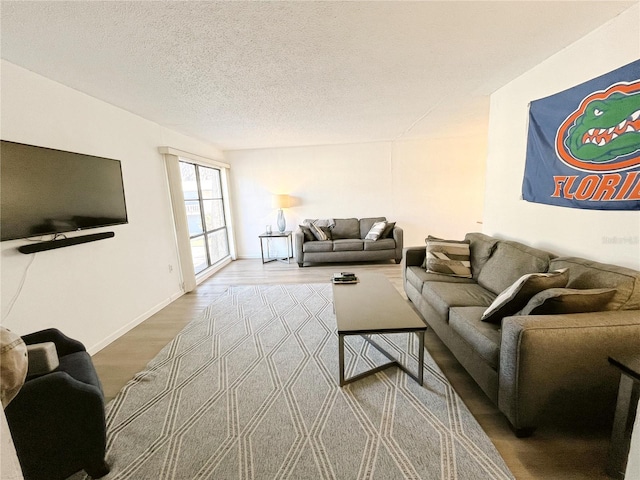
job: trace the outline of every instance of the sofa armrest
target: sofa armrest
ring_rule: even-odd
[[[393,237],[395,241],[395,259],[396,263],[400,263],[403,257],[403,229],[397,226],[393,228]]]
[[[16,398],[4,409],[18,454],[28,473],[41,470],[45,464],[47,469],[58,474],[58,468],[68,476],[69,464],[74,465],[79,454],[87,460],[86,465],[103,460],[106,444],[105,413],[104,398],[99,387],[76,380],[65,372],[57,371],[26,382]],[[43,478],[32,474],[29,478]],[[80,463],[77,468],[85,468]]]
[[[563,412],[567,413],[598,412],[600,417],[607,419],[607,415],[612,415],[615,408],[619,374],[608,362],[608,356],[636,352],[640,341],[640,311],[626,310],[573,314],[507,317],[503,319],[500,358],[498,406],[516,430],[533,430],[544,414]]]
[[[303,250],[303,246],[305,239],[303,231],[298,226],[294,232],[294,240],[295,258],[300,267],[304,263]]]
[[[404,268],[411,266],[421,266],[423,263],[426,256],[426,246],[413,246],[411,247],[405,247],[403,250]]]

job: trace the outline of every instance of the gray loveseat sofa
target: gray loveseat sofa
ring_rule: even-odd
[[[394,224],[387,237],[374,240],[365,239],[367,234],[376,222],[386,222],[386,217],[373,217],[369,218],[362,218],[330,219],[328,230],[330,238],[322,241],[305,234],[299,225],[294,234],[295,242],[295,257],[300,268],[306,263],[349,262],[393,260],[397,263],[401,262],[403,251],[403,230]],[[313,221],[305,220],[306,224]]]
[[[608,363],[608,356],[638,353],[640,346],[640,271],[574,257],[557,257],[547,252],[517,242],[498,239],[478,233],[470,233],[464,238],[469,242],[472,278],[463,278],[427,272],[423,263],[426,255],[425,247],[411,247],[404,250],[403,278],[406,294],[432,329],[509,421],[517,436],[528,436],[548,418],[569,418],[582,421],[613,420],[620,372]],[[597,310],[579,313],[525,314],[527,307],[494,323],[482,321],[482,316],[497,296],[524,275],[537,272],[546,272],[567,268],[568,282],[564,289],[616,289]]]

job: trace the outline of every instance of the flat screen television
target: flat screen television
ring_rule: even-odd
[[[0,145],[0,232],[2,241],[75,231],[128,223],[122,172],[120,161],[112,159],[29,145],[1,140]]]

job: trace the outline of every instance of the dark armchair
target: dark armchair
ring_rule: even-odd
[[[99,478],[110,472],[105,460],[106,436],[104,397],[101,385],[91,359],[83,344],[66,336],[56,329],[48,329],[21,337],[27,345],[50,342],[55,344],[60,365],[52,371],[38,376],[28,376],[21,390],[6,408],[5,412],[25,480],[52,480],[63,479],[83,469],[93,478]]]

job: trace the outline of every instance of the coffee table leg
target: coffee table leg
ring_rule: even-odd
[[[339,383],[341,387],[345,384],[344,363],[344,337],[343,333],[338,335],[339,339]]]
[[[362,338],[370,344],[391,361],[389,362],[352,377],[347,380],[345,378],[344,353],[344,340],[345,334],[338,332],[339,378],[339,383],[341,387],[345,385],[381,371],[392,366],[396,366],[406,373],[420,385],[423,386],[424,368],[424,346],[426,329],[416,330],[419,339],[418,366],[418,372],[417,376],[406,367],[401,364],[389,353],[370,337],[370,334],[361,334]]]

